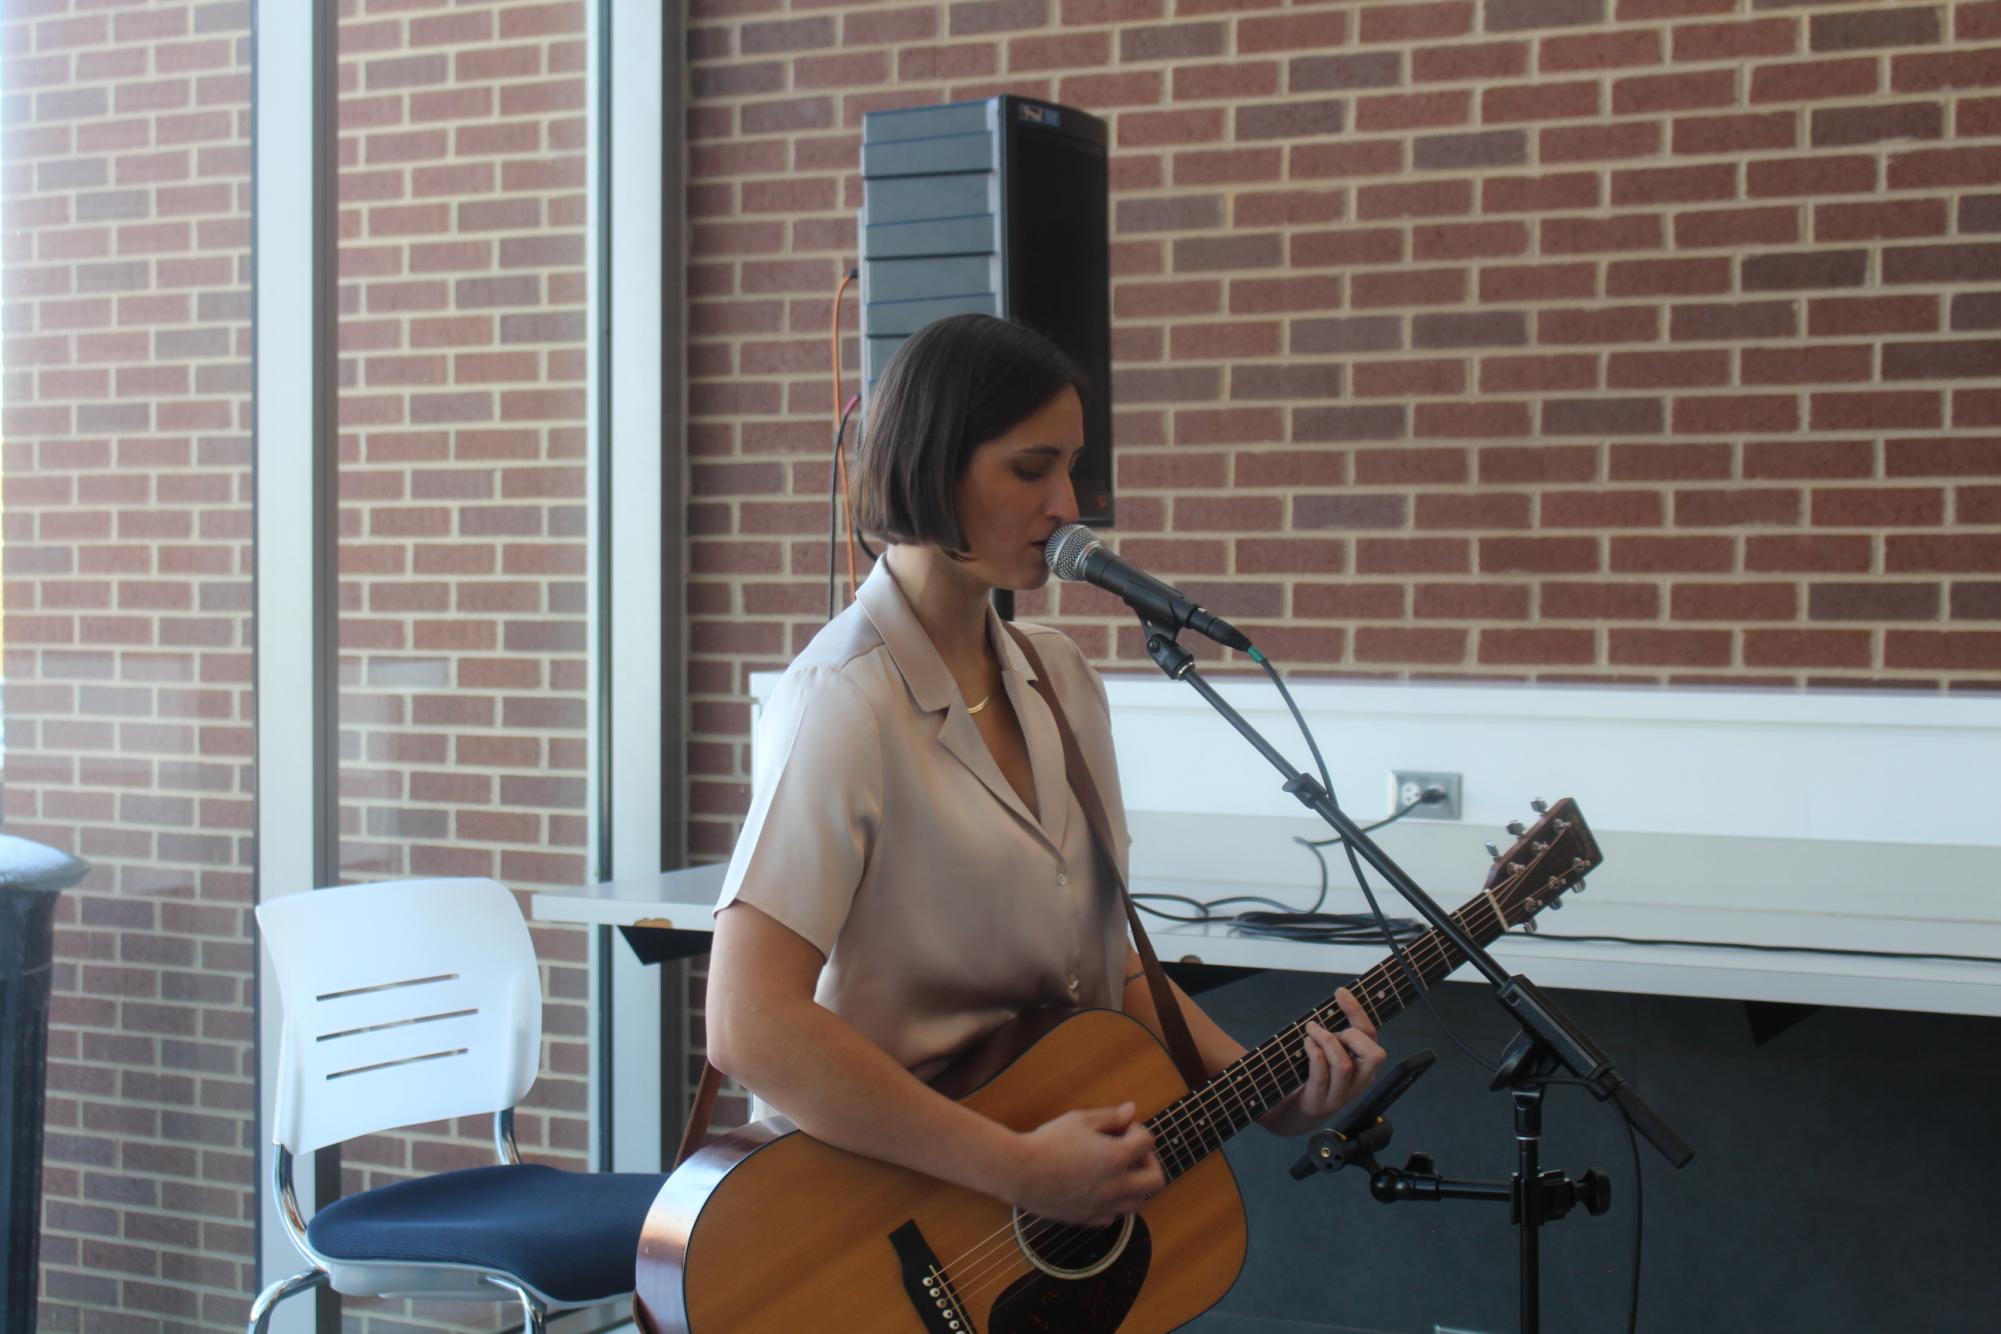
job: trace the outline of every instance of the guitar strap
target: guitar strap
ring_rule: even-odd
[[[1103,861],[1118,884],[1119,893],[1168,1048],[1185,1082],[1192,1089],[1202,1084],[1208,1075],[1171,987],[1159,963],[1133,902],[1123,873],[1119,867],[1106,808],[1044,666],[1025,633],[1012,622],[1002,622],[1035,673],[1034,688],[1053,716],[1062,744],[1067,775],[1097,839]]]
[[[1102,855],[1102,861],[1115,879],[1167,1046],[1183,1079],[1194,1089],[1208,1077],[1181,1010],[1135,908],[1116,855],[1106,808],[1042,662],[1025,634],[1011,622],[1003,623],[1035,674],[1034,688],[1052,714],[1062,744],[1067,778],[1080,803]],[[721,1083],[721,1073],[706,1059],[691,1111],[674,1163],[677,1168],[704,1142]]]

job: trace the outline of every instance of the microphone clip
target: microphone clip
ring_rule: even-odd
[[[1170,680],[1181,680],[1195,665],[1195,658],[1177,640],[1178,627],[1167,627],[1141,616],[1141,625],[1146,637],[1146,651]]]

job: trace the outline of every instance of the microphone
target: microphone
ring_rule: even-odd
[[[1249,653],[1254,648],[1249,638],[1221,617],[1213,615],[1178,590],[1132,566],[1106,548],[1097,534],[1079,522],[1059,527],[1045,543],[1045,560],[1059,579],[1087,581],[1118,596],[1147,622],[1175,631],[1188,627],[1230,648]]]

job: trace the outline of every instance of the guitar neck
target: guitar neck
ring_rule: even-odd
[[[1304,1052],[1306,1024],[1316,1022],[1331,1032],[1350,1027],[1347,1016],[1332,997],[1147,1121],[1169,1182],[1193,1168],[1224,1143],[1303,1086],[1309,1069]],[[1435,928],[1402,949],[1403,962],[1392,953],[1349,986],[1364,1011],[1378,1027],[1415,1000],[1418,992],[1404,966],[1417,973],[1425,990],[1445,979],[1466,957]],[[1499,937],[1510,925],[1492,894],[1480,896],[1451,916],[1465,933],[1482,946]]]

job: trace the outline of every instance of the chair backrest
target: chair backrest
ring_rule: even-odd
[[[273,1139],[296,1154],[381,1130],[513,1107],[532,1084],[538,1069],[541,1028],[541,987],[530,936],[511,892],[496,882],[480,879],[430,879],[358,884],[295,894],[263,902],[255,909],[282,1000],[283,1021]]]

